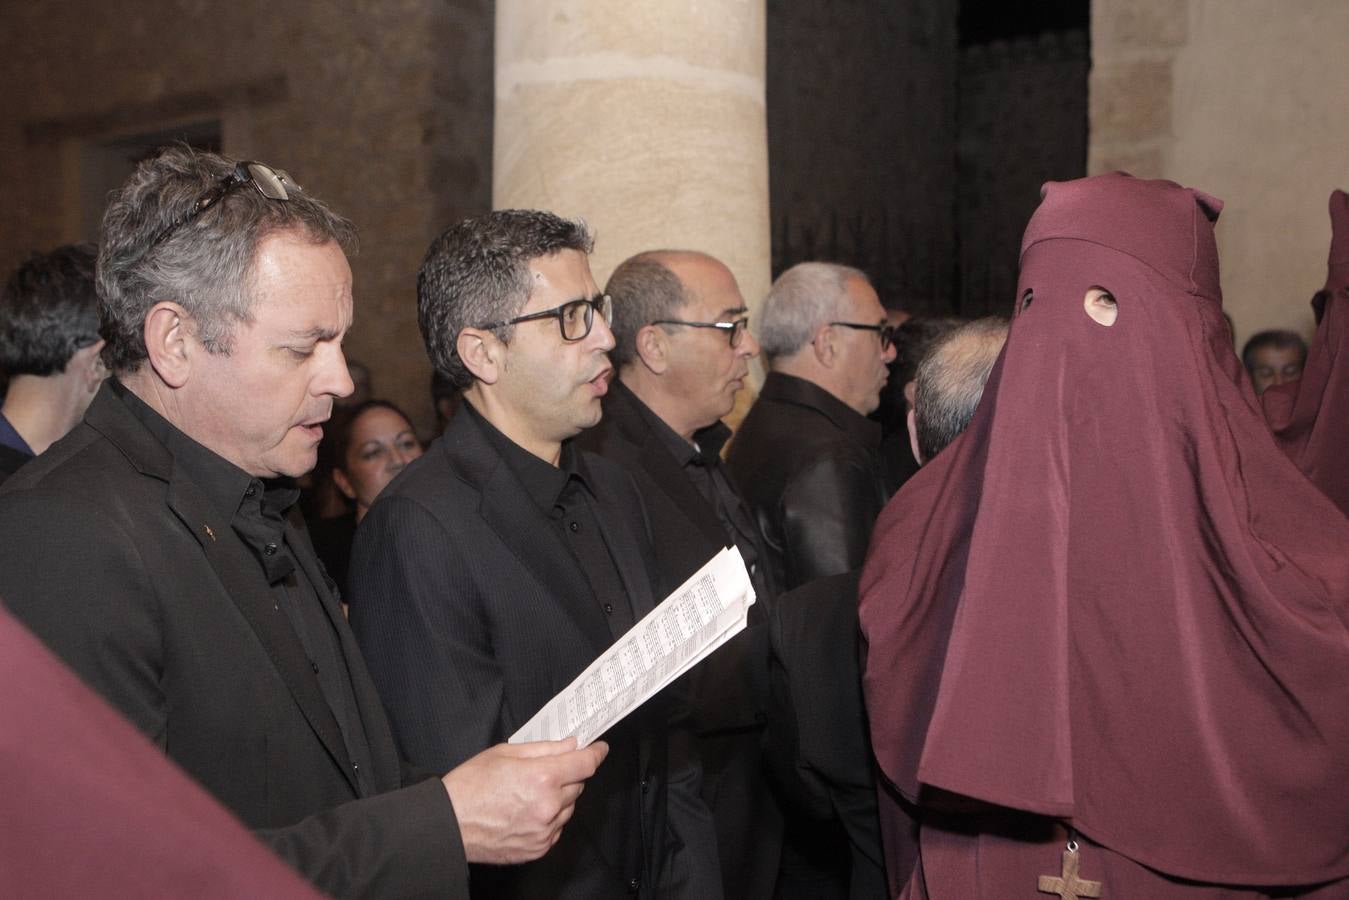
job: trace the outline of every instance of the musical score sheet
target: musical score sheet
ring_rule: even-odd
[[[586,747],[606,730],[745,628],[749,608],[757,599],[739,550],[726,547],[635,625],[543,707],[509,739],[510,743],[576,737],[578,747]]]

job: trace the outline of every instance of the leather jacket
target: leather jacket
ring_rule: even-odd
[[[874,523],[887,499],[879,455],[880,427],[810,381],[775,372],[768,375],[759,397],[738,430],[728,453],[729,468],[760,524],[777,584],[786,591],[816,579],[861,567]]]

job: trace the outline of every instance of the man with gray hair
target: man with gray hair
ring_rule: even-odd
[[[878,425],[865,417],[876,408],[894,351],[884,309],[866,274],[852,267],[809,261],[786,270],[772,286],[760,316],[759,339],[771,372],[731,446],[728,460],[755,513],[766,540],[768,561],[780,586],[787,591],[817,578],[844,572],[861,566],[874,520],[887,500],[878,450],[881,436]]]
[[[404,767],[370,677],[308,538],[286,515],[298,495],[290,480],[310,470],[334,400],[353,390],[340,345],[353,316],[352,277],[345,255],[354,249],[355,229],[276,168],[173,147],[142,164],[108,203],[97,265],[105,359],[112,372],[78,427],[6,482],[0,494],[0,593],[18,618],[283,858],[327,893],[344,896],[467,896],[467,862],[516,863],[536,858],[551,848],[605,747],[572,750],[569,742],[490,748],[436,779]]]
[[[981,399],[984,387],[1008,335],[1008,322],[1001,317],[985,317],[960,326],[942,337],[931,347],[920,362],[914,380],[914,400],[907,417],[912,450],[920,465],[928,462],[959,436],[968,425]]]

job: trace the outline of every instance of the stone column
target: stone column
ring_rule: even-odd
[[[1122,168],[1144,177],[1163,177],[1212,192],[1227,203],[1217,226],[1225,308],[1234,320],[1238,347],[1259,329],[1288,328],[1310,335],[1314,328],[1309,299],[1323,283],[1330,230],[1325,207],[1332,187],[1349,187],[1349,120],[1343,109],[1349,90],[1349,58],[1343,51],[1344,35],[1349,29],[1349,5],[1342,0],[1183,0],[1093,0],[1092,11],[1091,131],[1088,170],[1093,173]]]
[[[757,308],[770,283],[770,241],[765,102],[765,0],[711,0],[695,3],[654,0],[498,0],[496,7],[496,83],[493,188],[494,208],[541,208],[588,221],[598,237],[592,267],[601,287],[617,264],[635,252],[662,247],[705,251],[724,261],[734,273],[751,308]]]

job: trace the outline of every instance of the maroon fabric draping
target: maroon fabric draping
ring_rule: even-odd
[[[1328,200],[1332,231],[1326,284],[1312,299],[1318,325],[1301,378],[1296,382],[1275,386],[1261,396],[1265,414],[1278,442],[1291,459],[1345,514],[1349,516],[1349,194],[1335,189]]]
[[[0,894],[9,897],[68,897],[317,898],[319,894],[257,841],[230,814],[88,688],[0,606],[0,816]]]
[[[878,520],[862,582],[860,619],[869,646],[864,683],[877,758],[886,776],[911,800],[927,785],[996,805],[1062,818],[1096,842],[1165,874],[1208,882],[1297,886],[1349,875],[1349,522],[1279,452],[1248,387],[1221,313],[1213,222],[1222,204],[1196,191],[1116,174],[1048,185],[1024,237],[1017,314],[968,431],[907,483]],[[1119,319],[1109,328],[1087,317],[1082,298],[1095,285],[1115,295]]]

